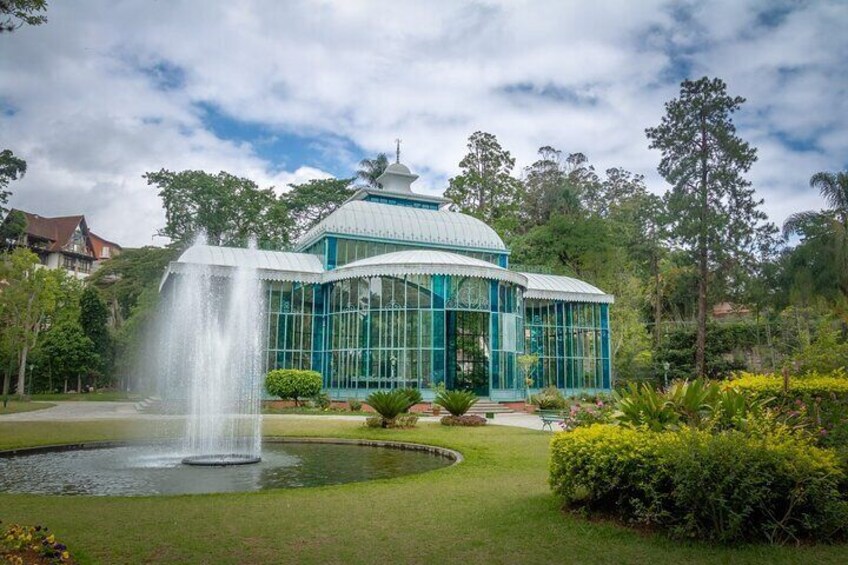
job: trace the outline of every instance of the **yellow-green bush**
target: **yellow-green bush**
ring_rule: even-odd
[[[656,432],[605,425],[597,425],[556,434],[553,439],[550,467],[550,485],[562,497],[567,507],[605,513],[631,522],[664,529],[674,535],[722,542],[763,541],[778,543],[795,540],[830,540],[845,538],[848,527],[848,501],[839,484],[846,479],[832,451],[817,448],[791,435],[749,436],[737,431],[714,433],[686,428],[676,431]]]
[[[784,414],[798,419],[814,434],[821,445],[843,449],[848,448],[848,376],[842,369],[828,374],[810,373],[800,376],[790,376],[788,390],[784,390],[783,376],[742,373],[724,385],[728,388],[733,388],[751,398],[762,400],[771,399],[770,405]]]

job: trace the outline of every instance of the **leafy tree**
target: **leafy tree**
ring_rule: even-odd
[[[322,378],[320,373],[308,370],[284,369],[278,369],[267,372],[265,386],[269,394],[285,399],[294,399],[295,406],[299,406],[299,399],[315,396],[320,393],[322,385]]]
[[[80,324],[73,322],[65,322],[50,328],[46,333],[40,348],[43,356],[47,358],[51,375],[64,381],[64,389],[67,393],[69,379],[75,378],[77,382],[76,387],[77,392],[82,392],[82,377],[98,369],[101,364],[101,360],[96,351],[96,345],[86,334]]]
[[[450,179],[448,188],[444,196],[454,201],[462,212],[472,215],[501,231],[509,231],[518,225],[515,217],[521,192],[521,183],[510,175],[516,162],[508,150],[503,149],[494,134],[477,131],[469,137],[468,146],[469,153],[458,163],[463,173]]]
[[[188,243],[199,233],[203,232],[211,245],[244,246],[250,238],[256,238],[263,248],[280,248],[289,244],[288,233],[290,225],[285,207],[276,197],[272,189],[259,189],[253,181],[223,172],[214,175],[201,171],[188,170],[177,173],[163,169],[158,172],[149,172],[143,176],[149,185],[157,187],[166,212],[166,226],[157,233],[169,238],[175,243]]]
[[[91,369],[97,368],[100,373],[105,373],[108,368],[109,361],[111,357],[111,337],[108,330],[109,313],[106,305],[96,287],[90,285],[85,287],[80,299],[79,325],[87,338],[91,341],[100,363],[98,367],[91,367]]]
[[[587,159],[581,154],[573,154],[564,159],[561,152],[547,145],[538,150],[539,159],[524,170],[524,191],[521,201],[521,214],[523,227],[525,231],[539,225],[543,225],[555,214],[569,214],[576,213],[581,209],[580,196],[580,188],[583,183],[594,175],[592,169],[586,165]]]
[[[296,241],[315,225],[345,202],[354,192],[351,188],[352,179],[319,179],[300,184],[289,184],[291,190],[282,197],[293,225],[289,235],[291,241]]]
[[[376,157],[372,159],[363,159],[359,164],[359,168],[356,173],[356,179],[365,183],[365,185],[376,188],[380,186],[377,180],[389,165],[388,158],[385,153],[378,153]]]
[[[572,216],[556,215],[545,224],[535,228],[519,243],[514,251],[518,263],[524,264],[547,265],[580,278],[597,280],[613,268],[613,259],[618,252],[608,222],[594,215],[578,215]]]
[[[17,210],[11,210],[0,226],[0,246],[6,250],[12,250],[26,230],[27,224],[26,218],[24,214]]]
[[[175,260],[180,252],[176,249],[147,246],[136,249],[126,249],[119,255],[104,262],[99,269],[88,278],[88,283],[97,287],[109,307],[114,326],[118,328],[130,316],[142,293],[149,288],[157,290],[164,271],[170,261]]]
[[[5,286],[0,296],[2,303],[4,337],[16,359],[18,368],[17,393],[22,399],[25,394],[27,361],[29,353],[36,345],[45,320],[55,310],[58,287],[57,271],[41,268],[38,257],[27,249],[19,248],[6,257],[3,266],[3,278]],[[9,375],[7,374],[3,388],[4,396],[8,394],[9,386]]]
[[[10,182],[22,178],[25,174],[27,169],[27,165],[25,161],[15,156],[11,150],[5,149],[0,154],[0,215],[4,215],[7,213],[6,204],[11,193],[8,189]]]
[[[744,103],[744,98],[729,96],[723,80],[705,78],[695,81],[687,80],[682,83],[679,97],[666,103],[666,113],[658,126],[645,130],[652,149],[660,149],[662,156],[658,171],[673,186],[667,198],[672,237],[690,252],[697,265],[698,300],[695,357],[695,372],[704,375],[708,310],[710,306],[710,284],[726,285],[730,290],[743,284],[743,276],[776,231],[759,208],[763,200],[756,201],[750,183],[744,176],[756,159],[756,150],[738,136],[731,117]]]
[[[39,25],[47,21],[46,16],[39,13],[47,10],[47,4],[46,0],[0,0],[0,33],[10,33],[25,25]]]
[[[817,189],[830,208],[819,211],[806,211],[793,214],[786,220],[783,229],[786,236],[798,234],[802,239],[797,248],[798,253],[803,259],[802,267],[812,275],[820,293],[832,295],[832,289],[842,294],[842,298],[848,297],[848,171],[836,173],[818,172],[810,180],[810,187]]]

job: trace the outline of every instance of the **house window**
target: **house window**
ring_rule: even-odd
[[[103,258],[110,258],[110,251],[111,251],[109,246],[103,246],[100,257]]]
[[[63,266],[64,268],[72,271],[75,270],[76,264],[76,262],[74,258],[70,256],[63,256]]]

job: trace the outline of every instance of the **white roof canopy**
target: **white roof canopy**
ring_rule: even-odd
[[[353,278],[381,276],[401,276],[414,274],[467,276],[508,282],[526,288],[524,297],[529,299],[555,300],[572,302],[613,303],[614,297],[587,283],[570,277],[513,272],[482,260],[446,251],[432,250],[409,250],[379,255],[353,262],[330,271],[324,271],[320,257],[310,254],[200,245],[196,245],[185,251],[178,260],[171,263],[162,281],[161,288],[171,273],[189,273],[201,269],[213,276],[231,276],[233,269],[242,266],[256,269],[260,279],[313,283],[318,284]]]
[[[486,251],[507,252],[506,246],[496,232],[480,220],[467,215],[443,209],[435,210],[393,205],[359,200],[352,200],[337,209],[304,235],[296,246],[296,250],[303,250],[324,235],[350,236],[391,241]]]
[[[526,291],[524,295],[525,299],[535,299],[556,300],[573,302],[614,303],[614,297],[583,281],[569,277],[529,273],[522,273],[527,279]]]
[[[353,262],[326,273],[324,278],[325,282],[354,278],[374,276],[400,276],[414,274],[468,276],[509,282],[524,287],[527,279],[521,274],[504,269],[491,263],[467,256],[437,250],[409,250],[379,255]]]

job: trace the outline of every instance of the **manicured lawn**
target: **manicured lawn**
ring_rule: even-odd
[[[34,400],[47,401],[138,401],[142,399],[142,395],[128,393],[119,391],[106,391],[102,392],[65,394],[61,393],[43,394],[35,394],[30,397]]]
[[[265,435],[357,437],[413,441],[450,447],[461,451],[467,459],[460,465],[415,476],[347,485],[246,494],[123,498],[0,495],[0,520],[48,525],[82,562],[125,563],[254,563],[277,562],[324,563],[606,563],[844,563],[848,546],[775,547],[759,546],[728,548],[681,542],[563,513],[546,483],[549,434],[524,429],[489,426],[481,428],[448,428],[426,423],[413,430],[368,429],[358,422],[303,418],[266,422]],[[162,430],[161,424],[102,423],[70,423],[56,424],[0,422],[0,447],[140,436]]]
[[[287,407],[283,408],[263,407],[262,412],[265,414],[284,414],[323,415],[331,415],[362,416],[364,417],[376,415],[374,412],[339,410],[324,410],[320,408],[304,407]]]
[[[0,399],[0,415],[14,413],[35,411],[52,407],[54,404],[43,402],[24,402],[9,400],[5,407],[4,407],[2,399]]]

